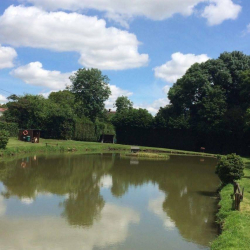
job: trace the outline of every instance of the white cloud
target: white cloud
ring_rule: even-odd
[[[200,3],[209,3],[202,16],[208,19],[208,22],[213,19],[212,23],[218,24],[227,19],[235,19],[240,11],[241,7],[233,3],[232,0],[156,0],[137,0],[132,2],[127,0],[112,1],[114,0],[52,0],[18,0],[21,2],[27,2],[48,10],[56,10],[61,9],[75,11],[93,9],[106,13],[106,17],[115,21],[127,28],[129,26],[128,22],[133,18],[139,16],[143,16],[155,20],[163,20],[171,17],[175,14],[180,14],[184,16],[189,16],[193,14],[196,6]]]
[[[38,86],[46,87],[50,89],[57,90],[65,89],[66,85],[70,84],[69,76],[74,73],[62,73],[59,71],[51,71],[43,69],[43,67],[42,63],[38,62],[32,62],[24,66],[21,66],[11,71],[11,75],[22,80],[26,83],[31,85]]]
[[[196,5],[207,0],[147,0],[137,0],[132,2],[127,0],[121,0],[117,1],[111,0],[55,0],[25,0],[25,1],[45,9],[54,10],[62,9],[75,11],[85,9],[95,9],[100,11],[104,11],[110,15],[115,15],[115,19],[117,19],[119,15],[121,19],[126,19],[138,16],[144,16],[151,19],[156,20],[163,20],[172,16],[177,13],[187,16],[191,15]]]
[[[153,115],[155,115],[158,111],[161,108],[159,107],[164,107],[169,104],[169,102],[168,98],[161,98],[156,100],[151,103],[146,103],[135,105],[135,108],[141,108],[146,109]]]
[[[155,77],[160,78],[161,78],[169,83],[173,83],[184,75],[189,67],[195,63],[201,63],[206,61],[210,59],[209,58],[206,54],[197,55],[191,54],[183,54],[179,52],[172,54],[172,60],[169,61],[162,65],[158,67],[154,68],[155,73]]]
[[[206,17],[208,21],[209,26],[221,24],[224,21],[230,19],[235,20],[238,16],[241,11],[242,7],[240,5],[234,4],[235,3],[231,0],[210,0],[210,2],[211,2],[209,6],[205,7],[204,11],[202,15],[205,19]]]
[[[6,103],[7,102],[7,98],[4,96],[0,94],[0,104]]]
[[[22,218],[24,217],[5,217],[1,218],[0,229],[1,233],[0,241],[1,249],[23,249],[27,250],[42,249],[46,250],[57,249],[63,250],[74,249],[88,250],[109,248],[116,244],[119,244],[125,241],[128,236],[128,231],[131,224],[139,223],[140,219],[140,215],[135,211],[131,209],[110,204],[106,204],[101,213],[100,221],[95,221],[91,227],[72,227],[62,218],[53,216]]]
[[[6,68],[10,68],[14,66],[13,61],[17,56],[17,55],[16,51],[12,48],[11,47],[7,47],[1,46],[1,43],[0,45],[0,69]]]
[[[111,92],[111,96],[109,98],[105,103],[105,107],[108,109],[113,109],[113,105],[118,97],[122,96],[126,96],[128,97],[134,94],[131,92],[120,88],[115,85],[109,85]]]
[[[83,15],[77,13],[55,12],[47,12],[35,7],[11,6],[0,16],[0,41],[16,47],[22,47],[43,48],[55,51],[74,51],[80,53],[79,63],[86,67],[95,67],[101,69],[110,69],[119,70],[131,68],[135,68],[147,65],[148,59],[148,54],[139,54],[138,50],[139,42],[134,34],[112,27],[107,28],[105,20]]]

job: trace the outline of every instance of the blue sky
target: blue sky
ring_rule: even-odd
[[[110,109],[116,98],[121,95],[127,95],[134,103],[135,107],[147,108],[151,113],[155,114],[160,106],[164,106],[168,103],[167,91],[177,79],[181,77],[189,66],[196,62],[203,62],[211,58],[217,58],[221,52],[238,50],[250,55],[250,3],[246,0],[141,0],[134,1],[122,0],[53,0],[0,0],[0,88],[15,94],[22,94],[27,93],[48,95],[49,91],[57,91],[69,84],[68,77],[72,72],[84,67],[93,67],[100,68],[110,79],[112,95],[105,105]],[[0,102],[4,102],[8,93],[0,89]]]

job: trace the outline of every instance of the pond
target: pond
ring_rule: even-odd
[[[102,250],[106,249],[133,250],[174,249],[181,250],[209,249],[209,243],[214,240],[217,235],[217,228],[214,222],[217,207],[216,190],[219,184],[219,180],[215,173],[216,160],[212,158],[205,158],[186,156],[170,156],[170,160],[149,160],[122,158],[117,154],[86,155],[63,154],[51,156],[34,156],[0,162],[0,249],[9,250]]]

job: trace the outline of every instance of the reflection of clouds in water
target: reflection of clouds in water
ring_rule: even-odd
[[[34,194],[35,198],[27,197],[24,197],[20,198],[21,203],[26,204],[24,205],[29,205],[33,203],[34,203],[35,199],[36,198],[41,197],[53,197],[53,194],[48,192],[39,192],[36,190]]]
[[[160,218],[163,220],[164,225],[168,230],[172,230],[176,227],[174,222],[173,222],[169,216],[167,216],[166,212],[163,211],[163,203],[165,199],[165,196],[162,196],[156,199],[152,200],[149,201],[148,209],[155,214]]]
[[[33,203],[34,201],[34,199],[32,198],[21,198],[20,200],[22,201],[20,202],[26,205],[29,205]]]
[[[28,250],[65,250],[72,249],[91,250],[97,247],[107,247],[110,245],[124,242],[127,236],[130,223],[138,223],[140,220],[140,215],[131,209],[109,204],[106,204],[102,212],[102,216],[100,221],[94,223],[92,227],[88,228],[74,227],[70,227],[64,219],[56,217],[39,217],[36,219],[32,218],[26,219],[21,218],[17,219],[1,218],[0,231],[3,232],[0,236],[0,244],[3,249],[12,249],[19,250],[23,249]]]
[[[111,188],[113,183],[112,178],[112,176],[110,175],[104,175],[100,180],[99,185],[100,187],[107,188]]]
[[[180,191],[180,197],[181,197],[185,194],[187,194],[187,187],[186,187]]]
[[[4,199],[1,195],[0,198],[0,216],[3,216],[4,215],[6,210],[6,206],[4,202]]]

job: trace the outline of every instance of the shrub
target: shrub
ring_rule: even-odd
[[[223,183],[224,184],[232,183],[237,180],[241,179],[244,175],[244,164],[240,156],[239,156],[235,154],[230,154],[225,156],[224,156],[219,160],[216,168],[216,172]]]
[[[18,124],[16,123],[12,123],[4,122],[0,121],[0,130],[5,130],[9,132],[9,136],[13,137],[17,137],[18,135]]]
[[[0,149],[5,149],[7,145],[9,138],[9,133],[5,130],[0,130]]]

